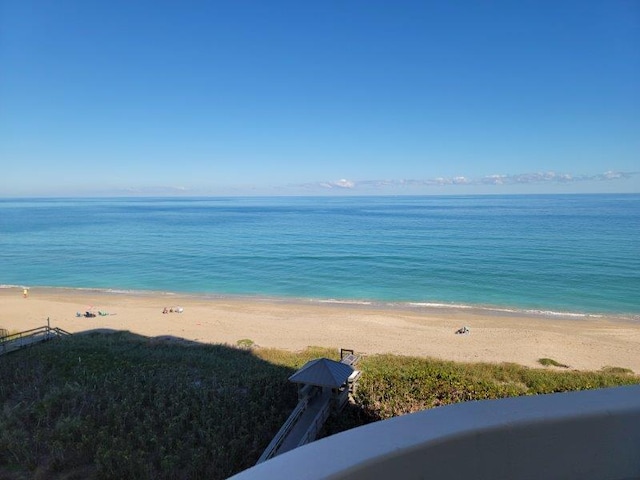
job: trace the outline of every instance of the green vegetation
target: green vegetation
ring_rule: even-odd
[[[0,478],[14,479],[31,478],[159,478],[224,478],[252,466],[297,402],[296,387],[286,380],[291,374],[309,360],[323,356],[337,359],[337,351],[313,347],[299,353],[268,349],[250,349],[186,344],[145,338],[122,332],[113,334],[89,334],[51,342],[0,357]],[[530,369],[516,365],[464,364],[395,356],[364,357],[359,367],[364,372],[356,396],[356,402],[327,424],[326,435],[377,420],[460,401],[585,389],[640,383],[640,377],[613,369],[592,373]]]
[[[0,358],[0,478],[161,478],[224,478],[252,465],[296,404],[296,388],[287,381],[292,370],[263,361],[249,351],[221,346],[192,346],[147,339],[125,333],[107,335],[97,334],[77,336],[32,347]]]
[[[11,331],[4,329],[0,327],[0,336],[3,340],[4,341],[10,340],[14,337],[20,332],[16,331]]]
[[[602,368],[603,373],[604,372],[614,374],[630,374],[628,375],[634,374],[632,370],[627,368],[621,367],[606,366]]]
[[[362,363],[362,369],[365,373],[358,387],[357,398],[359,406],[380,420],[429,408],[465,401],[582,390],[640,383],[640,377],[607,372],[552,371],[541,369],[533,369],[513,364],[466,364],[407,357],[385,356],[367,357]]]
[[[569,368],[569,366],[565,364],[560,363],[553,359],[549,358],[540,358],[538,361],[541,365],[546,366],[552,366],[564,368]]]
[[[256,344],[250,339],[242,339],[237,341],[237,346],[241,348],[247,349],[251,349]]]

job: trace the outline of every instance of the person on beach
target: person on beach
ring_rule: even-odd
[[[23,289],[23,298],[27,298],[28,296],[28,289],[24,288],[26,289]]]

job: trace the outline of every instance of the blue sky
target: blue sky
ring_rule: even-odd
[[[407,194],[640,192],[640,4],[636,1],[507,1],[503,2],[277,1],[134,1],[0,0],[0,196],[326,194]]]

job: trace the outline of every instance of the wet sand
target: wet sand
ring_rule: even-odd
[[[25,299],[21,288],[2,288],[0,292],[0,328],[19,331],[50,324],[73,333],[101,329],[124,330],[150,337],[168,335],[198,342],[237,345],[238,340],[251,339],[258,347],[272,347],[295,351],[311,346],[353,349],[362,354],[386,353],[436,358],[464,362],[511,362],[539,368],[538,358],[551,358],[576,370],[598,370],[606,366],[624,367],[640,374],[640,322],[617,317],[567,317],[512,313],[487,310],[422,307],[396,307],[247,298],[218,298],[183,295],[110,293],[104,291],[32,288]],[[97,314],[94,318],[77,317],[76,312],[84,313],[87,309]],[[185,310],[181,313],[162,313],[164,308],[179,307]],[[454,332],[462,326],[468,326],[471,332],[462,336]],[[98,315],[99,310],[109,315]]]

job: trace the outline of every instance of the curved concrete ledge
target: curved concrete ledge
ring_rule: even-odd
[[[640,385],[596,390],[463,403],[411,414],[364,426],[323,439],[284,454],[234,476],[233,480],[304,479],[448,479],[628,479],[640,478]]]

